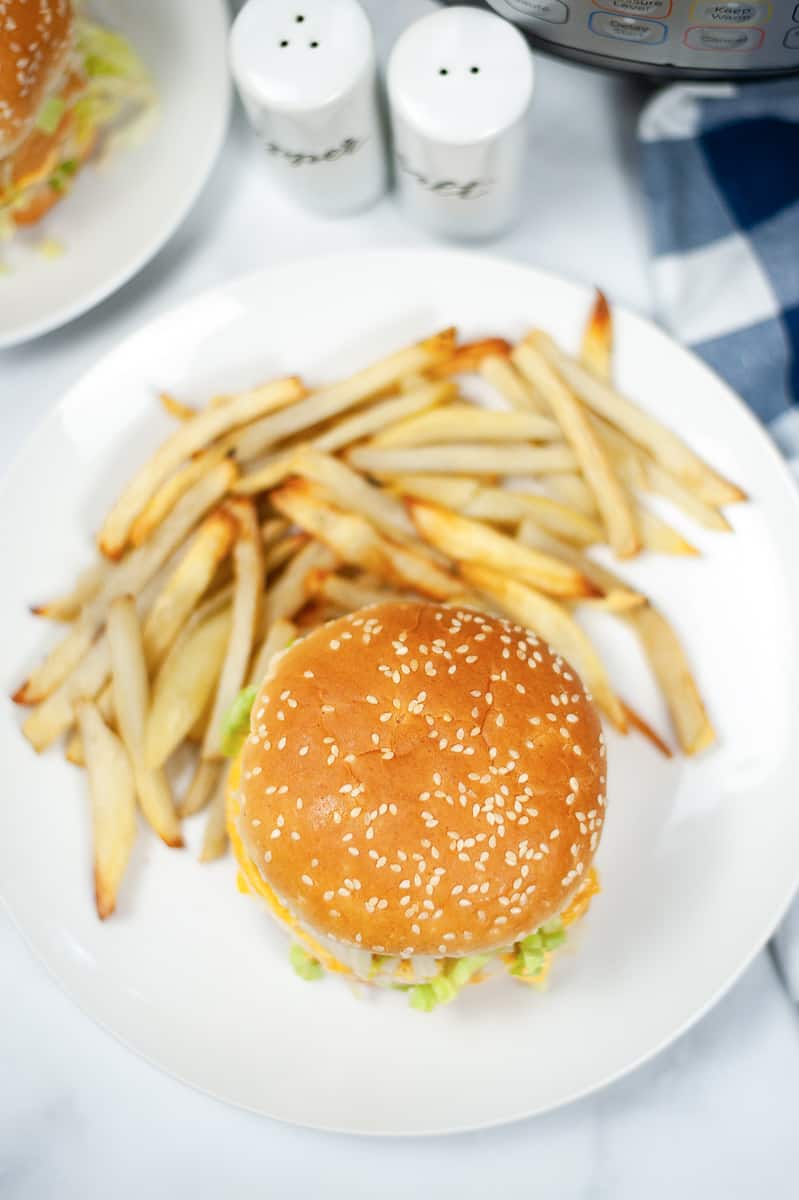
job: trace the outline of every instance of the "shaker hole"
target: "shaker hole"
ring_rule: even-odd
[[[312,48],[318,48],[319,44],[318,40],[313,40],[309,42],[309,46]]]
[[[439,73],[439,75],[444,76],[448,75],[449,71],[445,68],[440,68]]]
[[[295,16],[295,22],[300,23],[304,22],[304,15],[299,14]]]
[[[480,70],[481,69],[477,66],[472,66],[470,69],[470,73],[474,75],[478,74]]]
[[[280,41],[279,45],[281,48],[285,48],[289,45],[289,41],[285,39]]]

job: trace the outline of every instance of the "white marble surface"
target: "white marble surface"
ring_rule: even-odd
[[[223,1106],[162,1075],[97,1028],[62,995],[27,949],[6,915],[0,912],[0,1191],[1,1200],[33,1200],[193,1196],[193,1200],[247,1193],[280,1197],[406,1197],[420,1192],[465,1200],[490,1194],[553,1197],[563,1200],[672,1200],[674,1195],[735,1198],[759,1194],[783,1200],[799,1195],[799,1016],[779,985],[768,954],[761,954],[728,996],[676,1045],[620,1083],[563,1111],[504,1129],[454,1138],[401,1142],[335,1137],[289,1128]],[[213,180],[182,230],[141,275],[92,314],[35,343],[0,355],[0,470],[67,386],[119,339],[158,312],[233,275],[288,258],[349,248],[419,245],[426,239],[408,226],[390,198],[358,220],[332,223],[300,214],[273,192],[244,123],[237,118]],[[643,216],[636,185],[633,128],[642,94],[639,86],[539,59],[526,222],[490,251],[603,285],[611,297],[645,312],[650,306]],[[427,7],[425,0],[370,0],[384,47],[402,23]]]

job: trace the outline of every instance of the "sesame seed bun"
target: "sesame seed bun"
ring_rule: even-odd
[[[274,662],[252,708],[251,730],[242,754],[237,833],[243,851],[281,902],[305,927],[325,937],[378,954],[460,956],[510,945],[562,910],[586,877],[598,843],[604,818],[605,753],[598,717],[574,669],[527,629],[473,611],[409,602],[377,605],[332,622],[295,643]]]
[[[57,94],[73,46],[73,12],[70,0],[0,0],[0,160],[15,152],[32,129],[42,103],[50,93]]]

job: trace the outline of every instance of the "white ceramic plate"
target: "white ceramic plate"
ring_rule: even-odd
[[[91,16],[128,36],[152,74],[161,106],[156,125],[141,144],[117,151],[100,164],[90,163],[81,171],[69,196],[49,213],[43,221],[0,248],[0,256],[10,271],[0,277],[0,348],[11,346],[61,325],[92,307],[129,279],[159,250],[188,212],[206,180],[224,139],[230,107],[230,85],[226,60],[227,18],[225,0],[92,0],[88,7]],[[65,253],[53,260],[42,257],[36,246],[49,237],[60,243]]]
[[[21,737],[11,706],[0,726],[0,756],[5,774],[0,819],[0,889],[30,943],[84,1010],[155,1064],[220,1098],[287,1121],[348,1132],[433,1133],[489,1125],[549,1109],[614,1079],[671,1041],[715,1001],[762,944],[787,904],[799,876],[799,807],[796,803],[799,573],[798,497],[774,449],[746,410],[713,374],[640,318],[618,311],[618,379],[623,388],[682,432],[696,448],[749,490],[754,502],[730,509],[735,535],[689,531],[704,553],[696,560],[653,558],[629,568],[634,579],[657,597],[683,633],[720,734],[720,747],[695,762],[661,759],[640,737],[610,738],[610,813],[599,859],[605,889],[555,969],[551,989],[542,995],[504,981],[469,990],[457,1003],[430,1016],[411,1011],[400,993],[354,993],[342,982],[303,983],[289,970],[285,937],[253,903],[236,893],[232,860],[201,867],[195,860],[202,818],[189,828],[190,851],[168,851],[151,836],[141,836],[117,916],[101,926],[92,908],[85,781],[56,751],[37,760]],[[212,291],[150,325],[113,352],[76,386],[31,441],[7,478],[0,500],[0,538],[5,566],[0,612],[8,690],[42,652],[48,631],[27,615],[26,605],[61,588],[87,557],[92,533],[121,482],[168,428],[153,397],[160,387],[193,401],[285,371],[300,371],[311,381],[331,378],[403,343],[454,321],[466,336],[499,333],[512,337],[537,322],[574,347],[591,299],[586,289],[513,265],[459,254],[405,252],[300,262]],[[633,642],[606,619],[596,629],[622,691],[659,727],[667,726],[662,707]]]

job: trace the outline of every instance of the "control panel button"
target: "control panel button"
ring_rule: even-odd
[[[694,26],[688,29],[684,36],[684,44],[692,50],[715,52],[751,52],[759,49],[763,42],[765,34],[763,29],[757,28],[736,29],[732,28]]]
[[[798,26],[791,29],[787,32],[783,41],[783,45],[789,49],[799,49],[799,26]],[[793,18],[799,20],[796,12]]]
[[[756,2],[743,2],[743,0],[728,0],[728,2],[717,2],[717,0],[695,0],[689,15],[693,19],[718,25],[743,26],[768,23],[773,13],[771,3],[760,0]]]
[[[569,17],[569,7],[561,0],[506,0],[509,6],[524,16],[533,19],[544,21],[551,24],[565,24]]]
[[[670,15],[672,7],[672,0],[592,0],[595,7],[605,10],[643,18],[664,18]]]
[[[592,13],[589,22],[589,27],[592,32],[600,36],[639,44],[654,45],[664,43],[668,34],[667,26],[660,22],[621,16],[605,11]]]

